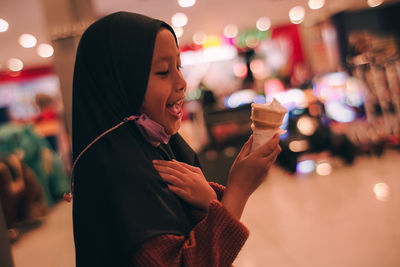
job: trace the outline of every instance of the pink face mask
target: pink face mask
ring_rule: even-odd
[[[162,143],[166,144],[169,142],[170,136],[171,135],[167,134],[163,126],[162,126],[156,122],[148,118],[146,114],[145,115],[144,113],[139,116],[135,116],[134,122],[135,122],[139,130],[145,139],[152,145],[156,147],[160,145],[160,143]]]

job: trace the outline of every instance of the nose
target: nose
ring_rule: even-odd
[[[184,94],[186,92],[186,88],[187,84],[186,81],[183,76],[181,72],[179,71],[177,75],[177,78],[175,86],[175,90],[178,92],[183,91]]]

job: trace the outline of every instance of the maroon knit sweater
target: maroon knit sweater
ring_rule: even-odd
[[[147,240],[135,253],[133,257],[133,266],[154,266],[167,267],[184,266],[203,267],[231,266],[248,237],[249,233],[248,229],[228,211],[225,208],[219,201],[214,200],[210,204],[209,209],[207,213],[201,213],[197,210],[193,210],[193,214],[199,221],[195,227],[190,232],[188,237],[167,234],[158,236]],[[215,183],[209,183],[215,191],[219,200],[221,200],[225,187]]]

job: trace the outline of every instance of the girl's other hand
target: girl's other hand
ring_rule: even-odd
[[[267,173],[271,166],[272,166],[281,150],[279,144],[279,136],[275,135],[270,141],[260,147],[251,153],[252,139],[252,135],[245,144],[233,164],[229,174],[228,184],[221,202],[236,218],[240,220],[243,211],[249,197],[259,186],[266,178]]]
[[[275,135],[270,141],[260,147],[251,153],[252,137],[246,142],[233,164],[229,174],[228,187],[232,190],[241,195],[249,197],[266,178],[266,176],[270,168],[274,163],[281,150],[279,143],[279,135]]]
[[[217,199],[216,193],[208,183],[200,169],[182,162],[174,161],[154,160],[153,165],[160,175],[163,180],[167,183],[170,190],[184,200],[192,205],[205,211],[207,211],[210,202]]]

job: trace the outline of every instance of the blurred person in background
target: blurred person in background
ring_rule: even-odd
[[[0,198],[7,227],[9,230],[9,237],[12,242],[18,239],[21,229],[27,230],[36,225],[47,212],[47,206],[44,199],[44,193],[42,188],[39,183],[35,174],[25,163],[20,160],[16,154],[9,154],[8,156],[0,155]]]
[[[34,172],[44,191],[46,204],[50,207],[60,200],[69,187],[68,179],[64,167],[55,151],[52,149],[47,140],[35,133],[32,125],[24,125],[16,123],[11,123],[7,107],[2,107],[0,110],[0,152],[4,155],[9,155],[13,154],[17,155],[18,159],[27,165]]]
[[[249,197],[266,178],[267,173],[280,151],[278,135],[255,151],[250,153],[252,137],[243,147],[231,169],[227,187],[206,181],[196,154],[177,132],[181,125],[183,101],[185,97],[186,83],[180,71],[181,66],[177,39],[171,27],[164,22],[134,13],[118,12],[105,17],[90,26],[80,40],[75,64],[73,90],[73,198],[73,213],[76,256],[76,266],[231,266],[248,236],[248,230],[239,220]]]
[[[47,213],[47,206],[44,199],[44,192],[35,174],[27,164],[22,161],[22,154],[19,150],[14,153],[0,153],[0,198],[5,219],[11,241],[15,241],[19,236],[19,232],[18,227],[31,225],[36,223],[43,216]],[[7,108],[0,108],[0,125],[3,125],[9,122],[9,118]]]
[[[60,132],[60,121],[58,113],[55,106],[54,101],[52,97],[46,94],[38,93],[35,97],[35,103],[40,111],[38,116],[34,120],[35,128],[41,135],[45,137],[53,149],[53,150],[58,151],[58,142],[57,138]]]

